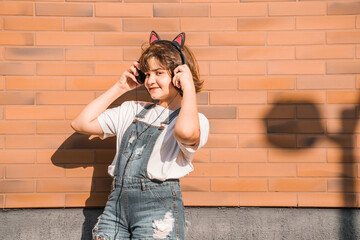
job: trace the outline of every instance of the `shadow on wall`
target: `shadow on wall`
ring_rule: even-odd
[[[317,105],[307,100],[300,100],[295,103],[290,101],[284,101],[275,103],[272,109],[265,115],[263,119],[267,129],[267,139],[273,146],[278,148],[296,150],[293,154],[302,154],[302,150],[312,147],[324,140],[334,143],[335,147],[341,149],[341,160],[339,159],[342,175],[340,179],[341,183],[341,190],[343,201],[343,206],[350,209],[341,208],[339,214],[339,239],[355,240],[356,233],[356,229],[355,209],[351,209],[357,207],[356,184],[356,179],[357,168],[354,150],[356,142],[355,139],[355,132],[357,125],[357,111],[360,105],[353,105],[350,108],[345,105],[339,116],[341,123],[341,128],[335,133],[329,132],[326,128],[326,120],[321,118]],[[279,119],[279,112],[288,116],[294,116],[286,119]],[[283,111],[293,111],[287,113]]]
[[[82,228],[82,235],[81,240],[92,240],[91,234],[92,228],[97,221],[98,216],[94,216],[94,212],[89,208],[94,207],[104,207],[110,193],[112,178],[108,175],[107,170],[108,165],[110,165],[115,155],[116,147],[116,138],[112,137],[102,140],[98,138],[89,139],[89,135],[80,134],[75,132],[65,140],[53,155],[52,154],[51,160],[54,165],[67,169],[82,168],[92,167],[93,169],[90,192],[88,197],[85,202],[85,207],[83,210],[84,217],[85,219]],[[149,96],[144,87],[139,87],[139,89],[131,91],[125,94],[112,103],[109,108],[115,107],[121,105],[123,102],[136,99],[140,101],[146,101],[151,102],[152,100]],[[66,200],[66,206],[78,207],[82,207],[81,200],[75,200],[72,204],[72,195],[67,193]],[[77,178],[82,176],[73,176]],[[84,191],[84,195],[88,194]],[[89,175],[84,176],[85,178]]]

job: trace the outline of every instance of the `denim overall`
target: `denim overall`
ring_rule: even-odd
[[[136,240],[161,239],[169,239],[180,240],[184,239],[184,229],[185,225],[184,210],[180,186],[178,179],[171,179],[164,181],[152,180],[147,177],[147,167],[148,161],[156,141],[158,137],[163,130],[165,125],[168,125],[178,114],[180,109],[174,111],[159,127],[140,121],[150,109],[156,105],[149,105],[136,115],[133,122],[126,131],[121,142],[119,157],[116,163],[112,191],[104,210],[93,230],[93,238],[105,240],[132,239]]]

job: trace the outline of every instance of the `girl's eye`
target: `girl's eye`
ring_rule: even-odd
[[[147,78],[148,77],[151,75],[148,73],[145,74]]]
[[[156,72],[156,75],[161,75],[163,73],[161,72]]]

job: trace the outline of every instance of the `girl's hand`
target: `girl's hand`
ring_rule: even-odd
[[[137,81],[135,76],[138,76],[137,68],[139,68],[139,63],[137,62],[133,62],[129,69],[128,69],[121,75],[119,80],[117,83],[121,89],[126,90],[124,91],[129,91],[134,89],[140,85]]]
[[[186,64],[182,65],[179,65],[174,71],[174,76],[172,80],[174,86],[182,90],[183,92],[189,89],[190,90],[195,90],[192,74],[189,68]]]

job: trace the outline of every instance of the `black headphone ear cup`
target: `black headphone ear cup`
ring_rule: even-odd
[[[146,76],[141,70],[137,69],[138,75],[137,77],[136,75],[136,79],[139,84],[144,84]]]

